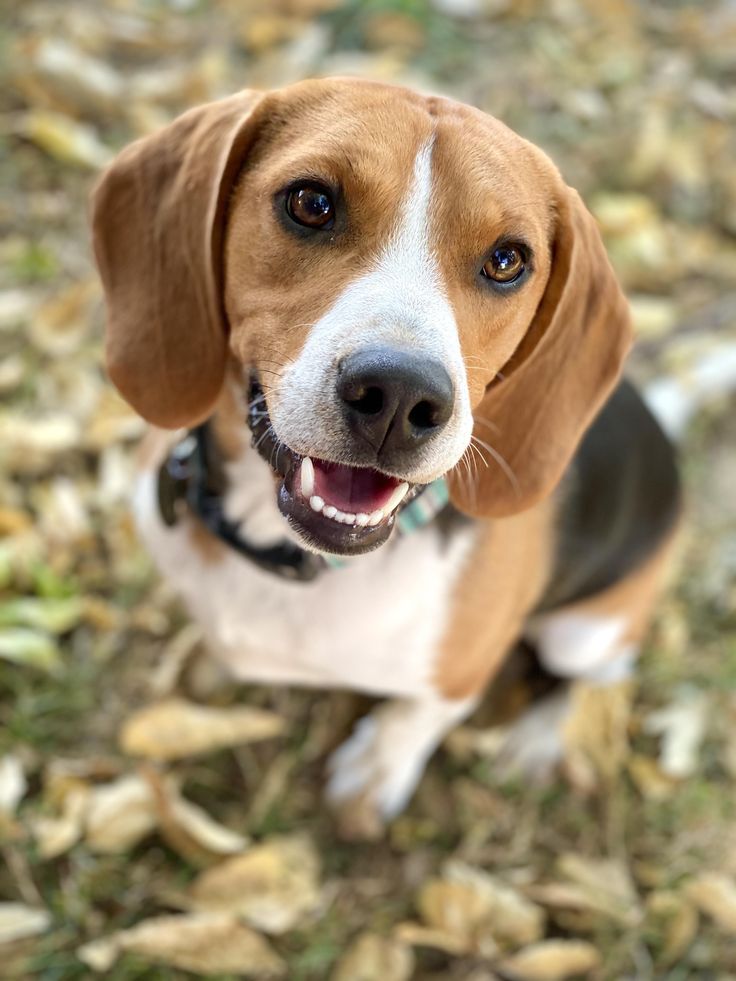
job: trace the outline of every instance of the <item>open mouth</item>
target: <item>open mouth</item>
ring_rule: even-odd
[[[262,457],[282,479],[277,492],[278,508],[309,546],[321,551],[342,555],[356,555],[375,549],[389,538],[399,509],[420,491],[421,487],[374,469],[363,466],[353,466],[299,454],[291,450],[279,440],[273,429],[262,390],[257,382],[252,382],[250,394],[249,423],[253,437],[253,443]]]

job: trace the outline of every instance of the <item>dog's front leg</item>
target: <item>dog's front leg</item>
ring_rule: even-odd
[[[397,699],[385,703],[358,721],[350,738],[334,752],[328,763],[327,800],[337,813],[341,832],[347,837],[374,838],[380,835],[386,822],[400,812],[408,802],[422,775],[428,759],[450,729],[470,714],[477,703],[475,698],[451,700],[429,695],[418,699]]]

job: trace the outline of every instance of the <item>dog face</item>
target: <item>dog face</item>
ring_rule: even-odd
[[[615,381],[629,340],[627,312],[591,218],[546,157],[497,121],[469,107],[391,87],[347,79],[304,83],[265,95],[246,93],[187,114],[163,132],[127,149],[104,176],[95,197],[96,250],[109,305],[108,358],[112,378],[147,419],[168,426],[189,425],[210,413],[231,357],[240,365],[242,384],[250,387],[252,424],[261,450],[280,474],[277,492],[281,510],[312,547],[345,554],[376,548],[390,536],[396,507],[418,486],[447,473],[455,503],[472,514],[503,515],[531,506],[553,488],[588,423]]]

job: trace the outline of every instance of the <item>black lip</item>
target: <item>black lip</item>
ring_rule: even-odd
[[[277,501],[280,511],[305,541],[309,545],[321,551],[343,556],[364,554],[384,544],[390,536],[394,526],[394,515],[390,516],[386,522],[374,527],[359,527],[352,525],[341,525],[317,512],[313,511],[304,501],[295,497],[288,486],[293,478],[293,469],[279,487]]]
[[[366,526],[342,525],[312,510],[307,503],[293,494],[295,476],[301,464],[303,456],[289,449],[275,436],[268,412],[264,393],[257,379],[253,379],[250,386],[248,422],[252,433],[252,444],[261,456],[282,479],[277,492],[277,502],[280,511],[308,546],[322,552],[343,556],[359,555],[373,550],[384,544],[392,533],[395,523],[395,513],[388,520],[375,527]],[[412,499],[419,488],[412,488],[404,501]]]

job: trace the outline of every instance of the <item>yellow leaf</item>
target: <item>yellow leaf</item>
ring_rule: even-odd
[[[580,771],[586,764],[591,767],[596,782],[610,783],[617,775],[628,753],[628,729],[631,701],[631,687],[629,682],[606,686],[592,685],[579,682],[573,685],[571,691],[571,709],[564,726],[563,734],[566,762],[572,769]]]
[[[319,864],[317,853],[309,840],[301,836],[274,838],[253,848],[244,854],[227,860],[202,873],[192,884],[187,895],[188,904],[195,910],[214,912],[226,912],[241,916],[251,925],[268,933],[280,934],[299,924],[320,906],[321,896],[318,880]]]
[[[12,816],[16,810],[27,789],[27,783],[22,762],[16,754],[8,754],[0,758],[0,815]]]
[[[32,907],[19,903],[0,903],[0,944],[38,935],[46,931],[51,923],[51,918],[48,912],[42,909]]]
[[[77,349],[84,334],[90,326],[91,309],[93,302],[99,298],[99,282],[95,279],[88,279],[73,284],[44,302],[36,312],[30,323],[30,336],[35,348],[51,355],[67,355]]]
[[[65,853],[76,844],[82,836],[90,799],[91,789],[80,781],[75,785],[70,787],[63,799],[61,814],[57,817],[40,816],[31,823],[41,859],[51,859]]]
[[[410,921],[398,923],[394,930],[394,936],[398,941],[412,946],[425,947],[441,950],[449,954],[458,956],[468,953],[466,942],[441,929],[437,929]]]
[[[61,652],[55,641],[44,632],[24,628],[0,629],[0,659],[6,660],[19,665],[36,668],[44,671],[53,672],[59,669],[61,664]]]
[[[397,940],[366,932],[359,936],[340,959],[330,981],[410,981],[414,968],[414,958],[411,950],[404,944]]]
[[[662,945],[658,958],[658,962],[666,965],[678,963],[696,936],[698,927],[698,914],[691,902],[683,895],[675,892],[661,891],[650,894],[647,900],[647,919],[653,926],[658,936],[662,938]]]
[[[429,880],[419,892],[417,906],[426,924],[432,928],[455,937],[459,945],[467,951],[490,957],[498,948],[512,948],[538,939],[542,936],[545,916],[543,910],[511,887],[485,872],[459,862],[447,862],[442,878]]]
[[[85,839],[91,850],[102,853],[118,853],[128,851],[156,828],[156,811],[152,791],[148,783],[139,775],[129,775],[111,783],[96,787],[92,790],[86,816]]]
[[[77,951],[79,958],[93,970],[107,972],[121,953],[130,952],[147,961],[203,975],[218,973],[235,973],[239,976],[250,978],[277,978],[285,976],[285,965],[264,938],[238,921],[236,917],[225,914],[192,914],[151,918],[128,930],[122,931],[109,938],[87,944]]]
[[[170,698],[143,709],[128,719],[121,730],[120,741],[123,752],[162,761],[174,760],[273,737],[280,734],[284,728],[284,720],[271,712],[252,707],[216,708],[199,705],[176,698]]]
[[[63,114],[39,109],[31,111],[25,115],[20,124],[21,133],[54,158],[60,161],[94,170],[100,169],[112,159],[112,151],[100,141],[97,131],[91,126],[73,120]]]
[[[557,870],[562,880],[544,885],[534,886],[528,890],[529,894],[541,904],[551,909],[587,912],[617,922],[633,926],[640,922],[642,913],[638,897],[626,869],[619,863],[613,860],[591,859],[571,853],[560,857],[557,863]]]
[[[736,933],[736,882],[729,876],[716,872],[707,872],[699,875],[686,886],[684,890],[685,895],[697,906],[699,910],[708,916],[720,927],[729,933]]]
[[[601,966],[601,959],[596,949],[590,944],[583,941],[561,940],[547,940],[529,947],[500,962],[499,968],[510,981],[559,981],[587,974]]]
[[[169,846],[194,865],[208,865],[223,856],[236,854],[243,851],[249,844],[248,839],[215,821],[200,807],[182,797],[172,781],[163,779],[158,773],[150,772],[146,776],[153,793],[159,832]]]

